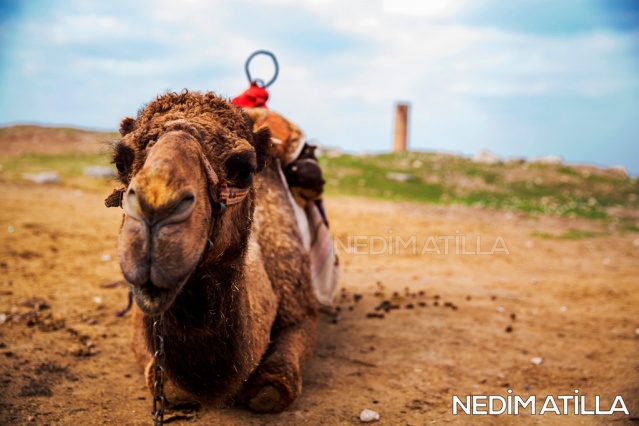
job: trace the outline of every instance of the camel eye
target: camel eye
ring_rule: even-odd
[[[116,167],[119,175],[119,179],[123,182],[126,182],[128,180],[132,164],[135,158],[135,152],[129,147],[122,143],[118,143],[114,146],[113,153],[113,157],[112,162]]]
[[[126,167],[124,163],[121,159],[115,159],[115,161],[114,162],[119,173],[124,174],[126,173]]]
[[[245,151],[233,155],[227,160],[226,165],[228,177],[233,180],[239,185],[249,186],[252,182],[253,174],[256,168],[255,152]]]
[[[245,169],[240,170],[237,175],[238,176],[238,180],[243,181],[248,181],[251,179],[252,175],[252,170],[247,168],[243,168]]]

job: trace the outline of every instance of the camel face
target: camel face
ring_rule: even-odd
[[[201,149],[198,141],[186,132],[173,131],[164,134],[149,148],[147,156],[140,170],[133,176],[123,198],[124,219],[118,245],[118,255],[123,274],[132,287],[136,301],[144,312],[151,315],[160,314],[168,308],[197,265],[206,246],[212,219],[206,178],[201,163]]]
[[[117,166],[121,181],[127,186],[122,198],[122,206],[125,214],[118,243],[118,257],[123,274],[132,287],[135,300],[142,311],[148,315],[158,315],[170,308],[183,287],[199,265],[235,257],[242,251],[241,241],[246,239],[250,230],[253,210],[253,175],[264,167],[270,144],[270,135],[267,131],[252,133],[250,120],[232,107],[213,103],[203,105],[196,116],[184,117],[183,111],[157,111],[164,108],[163,104],[151,103],[136,120],[126,118],[122,123],[120,131],[123,137],[115,144],[113,161]],[[222,117],[215,116],[207,109],[221,106],[227,109],[215,110]],[[239,193],[249,194],[238,202],[232,198]],[[231,204],[227,209],[220,205],[220,201]],[[183,106],[178,103],[175,107],[179,109]]]

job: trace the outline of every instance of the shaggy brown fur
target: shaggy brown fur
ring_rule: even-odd
[[[280,411],[294,401],[302,391],[301,368],[311,355],[315,339],[317,308],[310,281],[309,264],[276,161],[269,163],[270,134],[264,129],[253,132],[253,122],[240,110],[214,93],[185,92],[164,94],[140,110],[136,119],[125,118],[121,125],[122,138],[114,146],[114,158],[121,180],[128,188],[123,197],[125,212],[118,247],[118,254],[124,276],[130,283],[138,306],[134,311],[134,352],[139,363],[145,367],[147,383],[152,392],[152,325],[155,318],[161,318],[165,338],[166,366],[169,386],[207,403],[227,403],[239,397],[256,411]],[[222,214],[211,200],[201,153],[207,157],[222,185],[252,189],[241,203],[231,205]]]

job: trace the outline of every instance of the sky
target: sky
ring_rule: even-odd
[[[114,130],[124,116],[135,116],[139,108],[162,92],[184,90],[213,91],[225,97],[235,97],[249,86],[243,69],[246,58],[257,49],[273,51],[280,64],[279,76],[270,89],[269,107],[297,123],[315,143],[351,152],[388,152],[392,146],[394,111],[396,102],[410,103],[409,146],[412,150],[452,152],[472,156],[485,149],[505,158],[561,155],[566,162],[624,166],[634,175],[639,175],[639,3],[635,0],[215,0],[23,0],[0,0],[0,125],[34,123]],[[252,75],[268,81],[274,68],[264,55],[251,62]]]

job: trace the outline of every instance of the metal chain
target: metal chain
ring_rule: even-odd
[[[154,426],[163,426],[164,416],[165,401],[164,392],[164,371],[165,361],[164,340],[164,336],[161,330],[162,326],[161,317],[153,321],[154,359],[154,385],[153,406]]]

